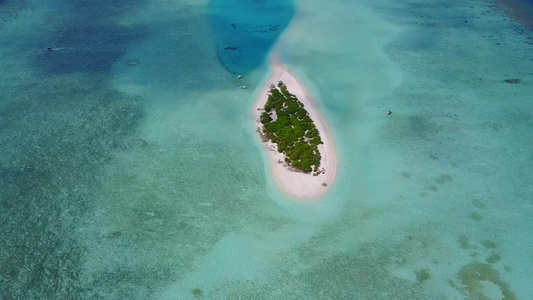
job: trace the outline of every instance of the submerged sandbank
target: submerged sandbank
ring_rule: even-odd
[[[324,119],[314,104],[310,93],[305,87],[275,55],[270,59],[272,74],[268,81],[258,96],[254,107],[255,127],[258,129],[262,128],[259,118],[267,101],[269,88],[271,84],[277,84],[280,80],[286,85],[290,93],[294,94],[304,106],[319,132],[323,144],[318,146],[321,156],[321,163],[320,167],[326,170],[325,174],[314,176],[310,173],[305,173],[292,170],[288,167],[284,161],[284,154],[277,152],[277,145],[269,141],[263,143],[267,150],[274,179],[278,186],[284,191],[291,196],[301,200],[317,198],[322,195],[331,187],[335,180],[337,170],[337,158],[331,134]]]

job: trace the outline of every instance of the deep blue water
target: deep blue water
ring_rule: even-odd
[[[128,46],[142,38],[144,31],[142,27],[127,27],[117,24],[116,18],[142,4],[142,0],[131,1],[123,0],[109,2],[101,1],[93,1],[89,4],[85,1],[71,1],[59,11],[70,17],[63,21],[60,26],[56,27],[55,32],[44,41],[43,49],[49,47],[57,50],[43,52],[36,57],[36,65],[43,73],[60,73],[85,72],[108,73],[114,63],[124,55]]]
[[[217,43],[217,52],[219,59],[229,72],[247,74],[261,64],[278,37],[289,23],[295,12],[293,0],[248,1],[231,0],[227,1],[214,0],[210,2],[208,13],[209,18]]]

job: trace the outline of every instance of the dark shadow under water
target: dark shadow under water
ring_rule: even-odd
[[[495,0],[497,6],[501,9],[506,13],[531,30],[533,30],[533,0]]]

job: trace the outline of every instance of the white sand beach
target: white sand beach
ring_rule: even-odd
[[[326,122],[313,102],[311,95],[305,87],[274,54],[270,60],[272,72],[271,76],[267,83],[261,91],[256,100],[254,107],[255,125],[256,129],[263,127],[259,119],[268,98],[268,91],[271,84],[277,84],[280,80],[286,85],[290,93],[294,94],[304,105],[319,132],[323,144],[318,146],[322,158],[320,167],[326,169],[325,174],[314,176],[310,173],[297,172],[289,169],[284,161],[284,155],[278,152],[276,144],[269,142],[262,142],[266,149],[267,149],[274,179],[278,186],[285,192],[299,201],[311,201],[323,195],[333,184],[335,180],[337,171],[337,157],[333,141]]]

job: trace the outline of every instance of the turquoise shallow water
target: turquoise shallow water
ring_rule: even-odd
[[[57,2],[0,2],[0,69],[0,202],[1,208],[0,289],[5,299],[528,299],[531,279],[532,185],[532,78],[532,32],[488,3],[475,1],[469,3],[373,1],[355,3],[318,1],[192,2],[123,1],[119,2]],[[340,159],[338,181],[318,204],[297,204],[284,197],[271,182],[251,119],[253,100],[269,71],[263,60],[275,41],[281,57],[311,90],[332,128]],[[223,50],[236,45],[243,51]],[[247,74],[239,81],[235,72]]]

